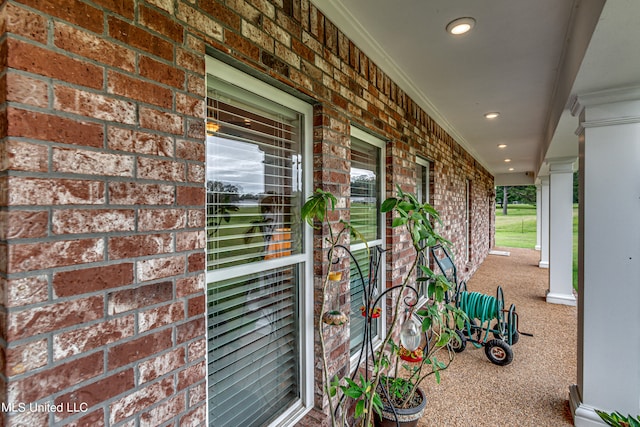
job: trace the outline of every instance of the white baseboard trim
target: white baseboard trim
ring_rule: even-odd
[[[598,416],[594,409],[594,408],[582,403],[579,391],[577,385],[570,386],[569,395],[569,401],[575,427],[600,427],[608,425]]]

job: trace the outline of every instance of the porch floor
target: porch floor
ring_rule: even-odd
[[[468,290],[494,295],[499,284],[503,287],[506,309],[513,303],[519,316],[521,332],[533,333],[535,337],[521,336],[519,342],[513,346],[514,360],[509,366],[501,367],[493,364],[485,357],[484,348],[476,348],[469,342],[464,352],[458,354],[449,369],[443,372],[441,383],[437,385],[434,378],[429,378],[423,383],[428,399],[426,412],[418,427],[465,426],[509,426],[556,427],[573,425],[568,400],[570,385],[576,383],[577,308],[546,303],[545,296],[548,285],[548,270],[537,267],[540,253],[534,250],[511,248],[495,248],[509,252],[511,256],[489,255],[476,273],[468,283]]]

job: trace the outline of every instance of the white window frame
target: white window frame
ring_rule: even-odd
[[[386,180],[385,173],[385,162],[386,156],[385,149],[386,145],[385,141],[356,127],[351,126],[350,136],[360,140],[378,148],[380,156],[379,161],[379,178],[380,186],[378,196],[381,204],[385,197],[385,184]],[[382,310],[378,325],[378,329],[379,333],[372,339],[375,350],[381,346],[383,339],[382,333],[386,332],[386,317],[387,309],[384,297],[381,304]],[[385,214],[379,211],[378,224],[380,231],[380,238],[367,242],[369,246],[380,245],[384,250],[386,239]],[[378,290],[379,296],[386,287],[386,258],[383,252],[381,260],[379,279],[380,283]],[[358,367],[356,365],[360,356],[360,350],[350,357],[350,370],[352,374]],[[366,243],[357,243],[350,245],[351,252],[366,248]],[[350,304],[355,304],[352,300]]]
[[[432,162],[424,158],[420,157],[416,157],[417,168],[421,170],[426,178],[425,188],[421,188],[422,191],[416,193],[419,203],[430,203],[431,195],[430,187],[429,187]],[[427,303],[428,299],[426,295],[420,294],[418,299],[418,303],[417,307],[420,307]],[[430,251],[426,250],[425,253],[426,260],[425,261],[428,267],[431,263],[431,256]],[[424,200],[423,194],[426,194],[426,200]],[[421,289],[417,289],[419,293]],[[420,283],[426,283],[425,281]]]
[[[294,425],[314,407],[314,351],[313,340],[314,336],[313,303],[313,229],[304,222],[302,231],[303,245],[303,253],[260,262],[260,271],[291,265],[298,266],[303,283],[299,288],[300,308],[300,322],[299,326],[300,340],[300,400],[290,407],[271,423],[272,426],[283,426]],[[312,164],[313,106],[295,97],[210,56],[205,56],[206,73],[245,89],[265,98],[275,100],[279,103],[304,114],[304,139],[301,144],[303,175],[303,204],[312,192]],[[206,283],[223,280],[247,274],[248,265],[241,265],[206,271]],[[207,385],[207,406],[210,399]],[[210,423],[207,409],[207,425]]]
[[[470,225],[471,217],[471,180],[467,178],[465,181],[465,262],[470,264],[471,260],[471,223]]]

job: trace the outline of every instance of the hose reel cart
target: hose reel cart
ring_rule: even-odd
[[[513,359],[513,353],[512,346],[518,342],[520,335],[532,336],[532,334],[520,332],[518,328],[518,317],[514,303],[507,309],[505,309],[503,289],[498,285],[495,297],[477,292],[469,292],[464,281],[458,283],[457,278],[457,271],[451,256],[446,247],[440,245],[436,245],[431,248],[432,256],[439,268],[448,280],[456,285],[455,291],[449,294],[447,300],[465,312],[469,319],[462,330],[457,331],[461,342],[453,348],[457,352],[462,352],[466,348],[467,342],[471,342],[476,348],[484,347],[487,358],[496,365],[505,366],[511,363]]]

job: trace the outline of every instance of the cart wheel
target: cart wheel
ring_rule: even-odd
[[[513,359],[513,353],[511,347],[504,341],[497,339],[493,339],[486,343],[485,348],[485,353],[488,359],[493,363],[500,366],[505,366],[511,363]]]
[[[493,333],[493,337],[497,339],[502,339],[508,342],[507,335],[506,333],[509,329],[509,324],[505,322],[505,335],[494,332]],[[511,344],[512,346],[516,344],[519,340],[519,332],[516,330],[514,330],[511,339]],[[499,326],[498,322],[497,322],[493,324],[492,329],[493,331],[497,331],[499,330],[498,326]]]
[[[455,331],[460,341],[453,339],[451,341],[451,345],[454,352],[459,353],[463,352],[465,350],[466,346],[467,339],[465,335],[462,331],[458,330]]]

